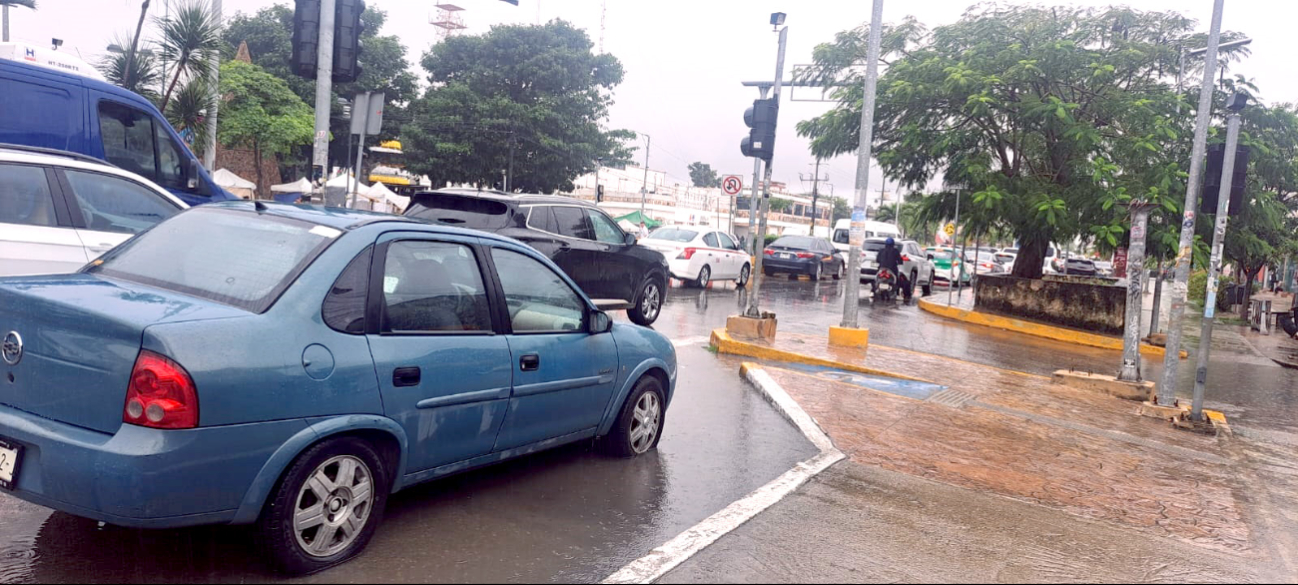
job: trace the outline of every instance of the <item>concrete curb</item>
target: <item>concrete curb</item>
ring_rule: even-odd
[[[757,365],[746,362],[741,365],[740,372],[779,413],[799,428],[809,441],[819,449],[820,453],[798,464],[777,478],[709,517],[608,577],[601,583],[652,583],[726,534],[734,530],[800,487],[813,477],[844,458],[843,454],[834,447],[830,439],[819,426],[774,379]]]
[[[830,367],[865,374],[889,377],[940,385],[935,382],[903,374],[822,358],[815,357],[735,339],[728,335],[725,329],[717,329],[712,332],[711,345],[717,348],[718,352],[761,359]]]
[[[986,326],[1078,345],[1121,351],[1123,347],[1122,339],[1012,318],[948,306],[921,299],[918,303],[920,309],[940,316],[972,324]],[[1165,348],[1141,343],[1141,352],[1153,356],[1164,356],[1166,352]],[[1180,351],[1181,359],[1189,358],[1187,351]]]

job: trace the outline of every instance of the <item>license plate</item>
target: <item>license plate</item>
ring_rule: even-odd
[[[794,255],[789,253],[781,253],[780,252],[779,257],[783,259],[790,259],[794,257]]]
[[[14,489],[14,487],[21,460],[23,446],[9,440],[0,439],[0,488],[10,490]]]

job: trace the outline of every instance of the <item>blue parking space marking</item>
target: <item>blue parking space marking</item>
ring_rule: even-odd
[[[808,373],[824,379],[850,384],[878,391],[901,396],[918,400],[926,400],[933,395],[948,388],[937,384],[852,372],[829,367],[794,363],[782,363],[782,367]]]

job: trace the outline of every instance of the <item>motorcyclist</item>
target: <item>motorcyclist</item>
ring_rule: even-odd
[[[879,265],[879,270],[887,270],[897,277],[898,285],[903,292],[905,301],[909,302],[911,300],[912,290],[908,279],[901,270],[902,260],[902,255],[900,251],[897,247],[894,238],[888,236],[884,243],[884,247],[877,255],[876,259]]]

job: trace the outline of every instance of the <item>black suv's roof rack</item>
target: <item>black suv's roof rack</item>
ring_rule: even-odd
[[[116,168],[116,166],[104,160],[93,157],[80,153],[50,148],[6,143],[0,143],[0,150],[7,150],[62,157],[84,162],[98,164]]]

